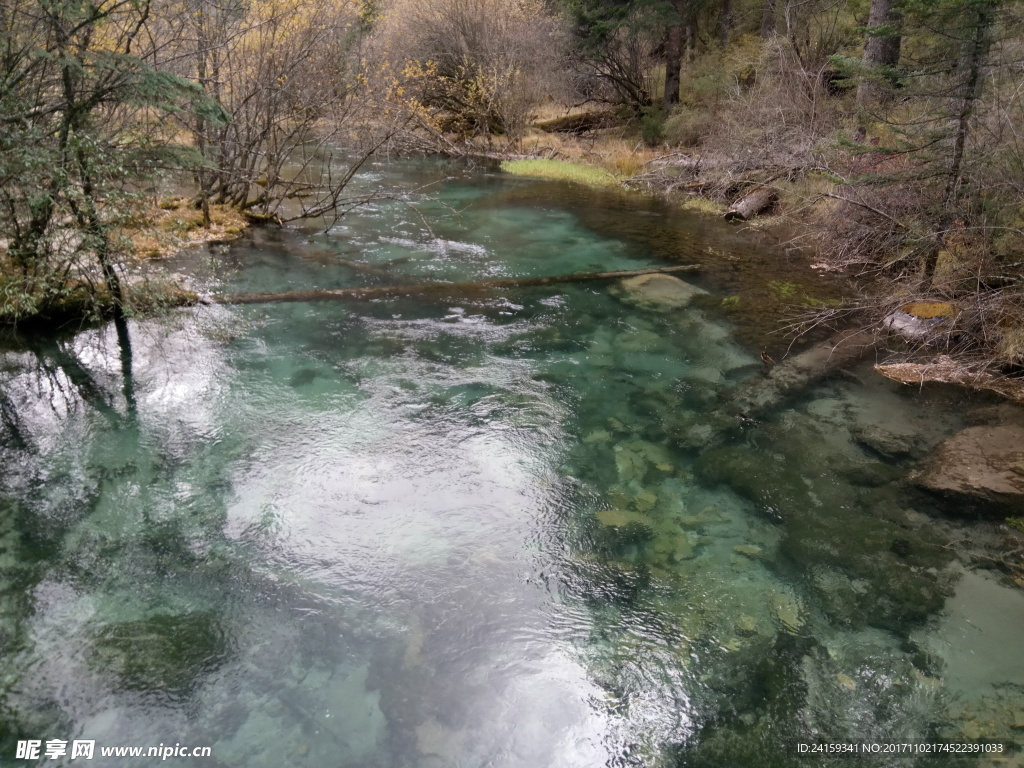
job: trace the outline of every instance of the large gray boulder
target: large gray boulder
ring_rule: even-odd
[[[1003,506],[1014,512],[1024,511],[1024,428],[1014,425],[969,427],[943,441],[936,449],[908,479],[924,489],[945,495]]]

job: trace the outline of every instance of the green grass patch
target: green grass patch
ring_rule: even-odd
[[[597,186],[611,186],[619,184],[617,179],[611,174],[606,171],[577,163],[544,159],[504,160],[500,166],[503,171],[516,175],[557,180],[561,180]]]

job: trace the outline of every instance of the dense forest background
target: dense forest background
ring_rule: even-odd
[[[174,227],[232,233],[250,223],[335,215],[362,201],[346,197],[345,186],[365,159],[376,152],[490,153],[579,162],[641,189],[728,205],[760,193],[757,205],[784,221],[829,269],[845,269],[858,281],[859,299],[819,310],[814,322],[877,322],[881,318],[908,337],[957,356],[964,366],[1014,372],[1024,364],[1024,29],[1016,0],[246,0],[5,0],[0,13],[0,314],[8,321],[73,314],[136,312],[159,292],[134,290],[133,268],[174,238]],[[167,179],[177,179],[180,195],[167,197]]]

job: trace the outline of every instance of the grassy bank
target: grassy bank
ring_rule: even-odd
[[[501,162],[501,169],[510,174],[529,177],[566,181],[594,186],[617,186],[622,180],[603,169],[575,162],[539,158],[529,159],[508,160]]]

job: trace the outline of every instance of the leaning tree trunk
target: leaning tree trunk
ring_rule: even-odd
[[[895,0],[872,0],[868,23],[868,35],[862,59],[863,65],[869,71],[868,79],[861,83],[857,92],[857,103],[863,105],[875,100],[880,96],[879,77],[891,78],[891,72],[898,65],[901,47],[901,37],[897,28],[903,18],[895,5]]]
[[[974,31],[963,57],[963,62],[967,71],[961,86],[960,108],[956,117],[957,123],[950,171],[944,197],[947,207],[954,201],[962,176],[962,162],[971,120],[981,90],[982,80],[982,69],[992,44],[990,31],[993,21],[991,10],[987,4],[982,3],[978,5]]]
[[[729,221],[746,221],[756,216],[774,204],[778,197],[777,190],[769,186],[763,186],[755,189],[735,202],[725,214],[724,218]]]

